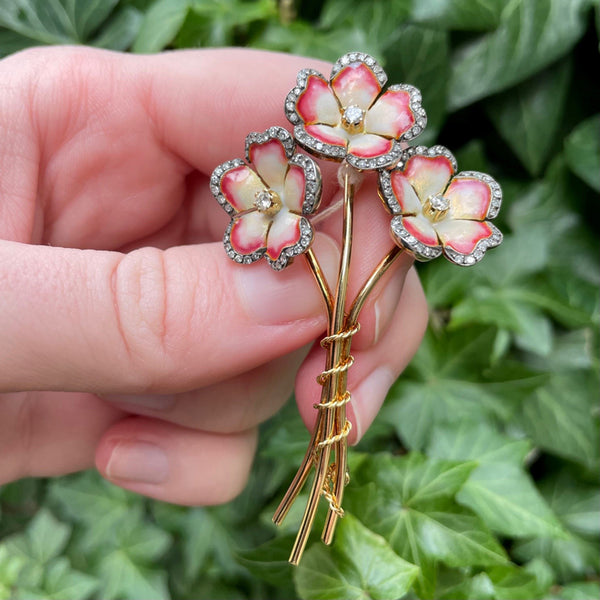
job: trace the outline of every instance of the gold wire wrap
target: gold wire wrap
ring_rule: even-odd
[[[340,407],[349,403],[352,397],[349,391],[346,391],[342,396],[336,399],[326,402],[312,404],[315,409],[321,410]]]
[[[345,514],[336,497],[332,490],[332,486],[334,483],[334,478],[337,467],[336,463],[331,463],[328,469],[325,483],[321,492],[328,502],[330,510],[334,512],[339,518],[344,517]]]
[[[334,342],[338,340],[342,340],[343,341],[350,338],[360,331],[360,323],[357,323],[348,329],[339,332],[325,337],[320,341],[320,345],[324,348],[330,345]]]
[[[322,448],[323,447],[334,444],[342,440],[348,436],[352,428],[352,425],[350,421],[346,420],[344,426],[342,430],[339,434],[333,435],[324,439],[318,443],[318,447]]]
[[[346,371],[353,365],[354,361],[354,357],[350,354],[349,356],[339,361],[336,365],[329,369],[325,370],[317,376],[316,380],[321,386],[325,385],[328,379],[334,375],[342,373]]]

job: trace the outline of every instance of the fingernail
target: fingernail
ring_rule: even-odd
[[[117,443],[112,452],[106,468],[108,478],[155,484],[163,483],[167,479],[169,468],[167,456],[162,449],[155,445],[147,442],[123,442]]]
[[[352,393],[351,405],[354,414],[355,444],[359,441],[364,433],[372,423],[382,405],[389,390],[395,380],[394,375],[388,367],[378,367],[368,376],[359,385]]]
[[[152,410],[166,410],[172,407],[175,402],[175,397],[172,395],[130,395],[125,394],[121,395],[106,395],[101,397],[104,399],[110,401],[125,407],[130,406],[134,408],[144,408]]]
[[[303,256],[297,256],[294,264],[279,272],[275,272],[263,262],[247,267],[236,269],[236,283],[241,304],[252,319],[261,324],[276,325],[326,314],[325,305],[316,282],[306,266],[297,264],[305,260]],[[339,260],[339,249],[330,237],[320,233],[315,236],[313,250],[329,282],[333,280],[337,271]]]

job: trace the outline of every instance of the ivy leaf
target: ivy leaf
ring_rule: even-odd
[[[600,458],[600,422],[596,411],[598,383],[598,377],[588,372],[575,372],[554,376],[549,384],[542,388],[523,405],[521,423],[529,433],[534,442],[547,451],[590,467],[597,465]]]
[[[564,586],[558,591],[545,598],[545,600],[595,600],[600,597],[600,584],[596,582],[576,582]]]
[[[403,52],[398,52],[395,44],[385,54],[385,66],[390,82],[406,82],[419,88],[425,100],[424,107],[427,112],[427,128],[419,138],[419,144],[425,144],[432,143],[444,120],[446,109],[446,90],[449,77],[449,37],[447,32],[443,30],[411,25],[405,25],[399,29],[399,38],[402,42]]]
[[[283,535],[285,536],[275,538],[251,550],[243,551],[239,553],[240,563],[247,568],[251,574],[276,586],[285,587],[292,580],[293,572],[293,568],[288,561],[289,555],[295,539],[295,535]]]
[[[129,49],[136,37],[140,28],[142,21],[142,16],[139,11],[130,6],[125,6],[111,17],[102,28],[99,34],[94,38],[89,41],[90,45],[100,48],[122,51]]]
[[[405,595],[409,590],[419,571],[418,567],[407,562],[395,554],[384,539],[370,531],[351,515],[347,515],[338,526],[335,543],[332,547],[327,547],[319,543],[312,546],[306,553],[294,574],[298,593],[303,600],[337,600],[341,598],[352,600],[363,600],[368,597],[377,600],[395,600]]]
[[[467,44],[458,50],[452,60],[452,71],[449,89],[449,108],[455,110],[514,85],[537,72],[567,53],[582,36],[586,28],[586,16],[589,6],[589,0],[574,0],[566,4],[559,0],[516,0],[507,4],[502,13],[500,25],[495,31]]]
[[[565,140],[565,156],[567,163],[573,172],[595,190],[600,192],[600,113],[579,124]]]
[[[530,476],[517,466],[505,463],[481,464],[473,473],[457,495],[457,501],[473,510],[492,530],[504,535],[516,538],[532,536],[557,537],[566,537],[558,520],[537,490]]]
[[[13,596],[13,590],[21,571],[27,563],[26,559],[22,556],[11,553],[3,544],[0,544],[0,600],[10,600]]]
[[[489,364],[493,355],[496,332],[492,329],[470,327],[447,333],[442,337],[429,330],[406,375],[393,386],[380,417],[394,426],[402,440],[412,449],[423,449],[427,444],[435,425],[441,423],[452,423],[467,419],[485,420],[498,417],[506,421],[513,413],[517,402],[531,392],[531,388],[541,383],[546,377],[524,367],[517,369],[507,368],[503,371],[489,371]]]
[[[566,97],[572,70],[572,66],[570,60],[564,60],[516,87],[491,99],[485,104],[486,112],[503,139],[518,157],[530,174],[535,175],[539,174],[551,150],[555,147],[554,140],[563,115]]]
[[[501,14],[506,2],[502,0],[421,0],[414,4],[411,16],[414,21],[427,23],[444,29],[461,30],[471,30],[482,31],[494,29],[500,24]]]
[[[191,0],[157,0],[145,14],[132,50],[138,53],[151,53],[160,51],[173,42],[184,22],[191,4]]]

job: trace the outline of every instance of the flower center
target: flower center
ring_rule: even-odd
[[[254,205],[259,212],[268,216],[274,216],[282,209],[282,201],[277,193],[270,189],[264,189],[256,193],[255,198]]]
[[[342,115],[342,124],[345,130],[351,133],[359,133],[363,130],[365,112],[359,107],[355,105],[351,105],[346,107]]]
[[[450,207],[450,201],[441,194],[438,194],[429,196],[423,206],[423,214],[433,222],[437,222],[443,219],[446,215]]]

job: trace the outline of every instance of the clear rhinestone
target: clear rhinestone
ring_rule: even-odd
[[[255,203],[256,208],[260,211],[267,211],[272,207],[273,203],[271,197],[271,195],[268,190],[263,190],[257,194],[256,198]]]
[[[351,105],[346,108],[343,114],[343,119],[346,124],[350,126],[355,127],[360,125],[364,117],[364,111],[359,107],[355,105]]]

